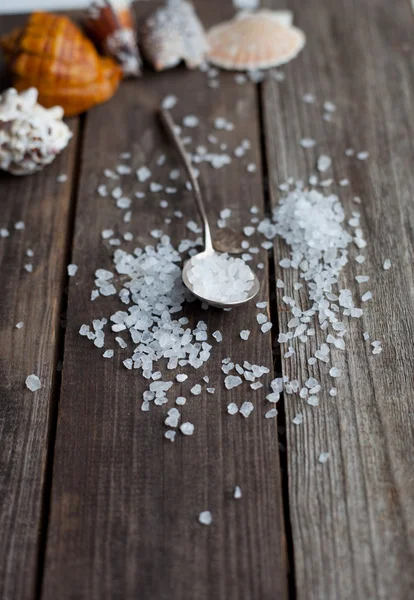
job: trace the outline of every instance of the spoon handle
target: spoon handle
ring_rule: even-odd
[[[204,225],[204,238],[205,250],[213,252],[214,251],[212,243],[210,228],[198,181],[194,174],[191,163],[183,144],[179,136],[176,132],[175,127],[176,127],[170,112],[161,108],[159,111],[159,115],[161,122],[174,144],[180,156],[190,180],[199,211]]]

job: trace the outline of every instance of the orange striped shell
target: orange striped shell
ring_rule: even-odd
[[[32,13],[23,29],[14,31],[10,34],[0,39],[0,47],[4,50],[7,61],[12,71],[14,87],[20,92],[30,87],[37,87],[39,94],[39,102],[47,108],[56,105],[62,106],[66,116],[73,116],[109,99],[115,93],[122,75],[122,70],[113,59],[100,57],[91,41],[87,39],[74,23],[66,17],[45,13]]]

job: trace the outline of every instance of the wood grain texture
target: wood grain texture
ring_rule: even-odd
[[[171,205],[163,211],[158,204],[163,195],[147,193],[147,198],[133,201],[131,224],[125,224],[112,198],[100,198],[95,191],[105,167],[115,168],[120,152],[133,151],[132,167],[147,165],[158,175],[153,179],[163,182],[172,166],[177,166],[174,155],[153,114],[165,94],[177,94],[180,103],[172,112],[179,123],[185,114],[196,114],[202,119],[199,128],[186,130],[195,143],[205,143],[214,118],[222,115],[236,124],[235,133],[215,132],[221,141],[228,141],[231,151],[245,137],[252,141],[249,156],[220,171],[201,164],[201,183],[214,227],[221,208],[228,207],[234,212],[229,223],[237,228],[250,222],[249,206],[256,204],[263,210],[263,193],[260,167],[255,175],[246,172],[247,162],[261,163],[256,89],[253,85],[235,86],[232,75],[222,75],[220,90],[209,90],[205,74],[179,69],[161,74],[146,73],[142,80],[125,82],[112,102],[90,111],[86,123],[73,259],[80,269],[70,284],[67,332],[55,455],[53,486],[43,594],[44,600],[85,599],[195,600],[245,598],[263,600],[286,597],[286,570],[276,420],[264,420],[264,397],[271,374],[264,378],[265,388],[254,392],[246,385],[230,392],[224,391],[221,359],[229,355],[237,363],[245,359],[271,367],[271,336],[258,331],[255,303],[230,313],[215,310],[203,311],[197,302],[187,309],[192,323],[205,319],[210,332],[221,329],[225,340],[216,346],[207,367],[191,373],[186,383],[174,386],[169,405],[143,413],[140,408],[142,392],[149,387],[139,372],[125,370],[121,361],[132,353],[116,351],[114,360],[103,360],[102,352],[77,333],[82,323],[89,323],[96,315],[109,316],[120,305],[113,300],[89,302],[95,268],[110,268],[113,249],[101,240],[101,230],[112,227],[120,237],[126,230],[134,233],[134,241],[122,247],[154,243],[149,230],[163,227],[175,243],[190,235],[184,224],[190,219],[198,219],[194,201],[181,182],[178,195],[166,196]],[[178,436],[173,445],[163,438],[165,413],[179,394],[188,397],[181,417],[196,424],[193,437]],[[229,401],[253,400],[257,408],[248,420],[225,413]],[[207,373],[217,393],[192,397],[188,390]],[[203,19],[211,22],[231,13],[216,3],[203,6]],[[122,180],[122,189],[131,197],[134,190],[147,189],[132,176]],[[214,523],[205,528],[196,521],[201,510],[212,510]],[[186,216],[166,226],[163,221],[179,208]],[[262,288],[260,299],[267,298],[267,269],[261,272]],[[242,342],[238,334],[243,327],[253,330],[249,343]],[[234,485],[241,485],[244,497],[237,502],[233,497]],[[168,158],[165,167],[156,167],[156,159],[165,152]],[[253,261],[267,260],[263,251]],[[164,377],[172,377],[162,364]]]
[[[374,298],[366,306],[362,320],[349,323],[345,351],[331,350],[332,362],[344,371],[343,377],[334,381],[328,376],[329,366],[319,363],[312,368],[307,363],[309,349],[297,343],[295,359],[283,360],[283,373],[302,382],[312,375],[320,379],[325,390],[337,383],[338,398],[323,394],[319,408],[312,408],[291,396],[286,401],[288,430],[289,496],[293,538],[298,599],[404,599],[413,595],[413,566],[414,484],[412,458],[414,416],[412,411],[414,354],[411,347],[414,332],[413,229],[414,221],[413,138],[413,20],[409,3],[342,1],[304,3],[293,0],[288,5],[294,10],[296,23],[307,32],[308,44],[301,56],[285,68],[285,83],[266,82],[263,88],[267,155],[273,205],[279,201],[278,185],[289,176],[306,179],[314,170],[317,156],[323,152],[333,157],[334,181],[348,176],[351,186],[342,189],[335,185],[348,213],[360,208],[362,226],[368,244],[365,263],[360,266],[352,259],[340,282],[357,296],[370,288]],[[307,308],[306,293],[293,292],[294,275],[277,266],[275,275],[285,280],[285,293],[292,295]],[[322,104],[326,99],[336,103],[337,109],[332,124],[322,120]],[[383,354],[373,357],[369,343],[362,340],[362,332],[369,331],[372,340],[383,340]],[[371,152],[367,163],[344,155],[347,147]],[[288,318],[279,293],[278,300],[280,330],[286,331]],[[308,151],[298,145],[302,137],[314,137],[319,144]],[[275,243],[275,264],[288,253],[283,243]],[[370,283],[358,287],[354,278],[358,273],[371,275]],[[299,411],[304,412],[304,424],[296,427],[290,422]],[[303,103],[302,96],[311,91],[317,98],[315,105]],[[318,463],[319,453],[328,451],[331,459],[324,465]],[[385,258],[392,259],[392,269],[386,273],[381,267]],[[363,199],[360,207],[351,201],[355,194]],[[323,341],[318,333],[318,345]],[[355,247],[352,257],[359,253]]]
[[[36,585],[39,543],[44,525],[42,518],[42,496],[45,480],[50,421],[53,408],[60,312],[65,281],[68,226],[72,186],[71,182],[77,141],[77,119],[72,119],[69,123],[74,135],[67,148],[54,162],[41,173],[25,177],[14,177],[3,172],[0,174],[1,208],[0,227],[9,229],[10,237],[0,238],[0,270],[2,278],[0,309],[0,579],[0,597],[6,599],[28,599],[34,597]],[[41,378],[42,388],[35,394],[25,388],[25,378],[34,372]],[[1,30],[6,31],[22,22],[23,18],[1,18]],[[56,183],[56,176],[62,173],[68,174],[68,183]],[[14,224],[19,221],[25,222],[25,230],[14,230]],[[33,272],[29,273],[23,267],[29,263],[33,263]],[[2,64],[1,79],[3,86],[7,81]],[[26,252],[29,248],[34,250],[34,258],[27,257]],[[24,321],[24,327],[17,330],[15,326],[18,321]]]

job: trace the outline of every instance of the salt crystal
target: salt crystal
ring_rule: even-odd
[[[303,415],[300,413],[298,413],[294,418],[292,421],[295,425],[299,425],[302,424],[303,420]]]
[[[247,166],[247,172],[252,173],[256,172],[257,168],[257,166],[253,163],[249,163]]]
[[[103,357],[106,358],[112,358],[114,355],[114,351],[110,349],[108,349],[103,353]]]
[[[262,333],[267,333],[272,328],[272,324],[271,322],[267,322],[261,325],[261,329]]]
[[[358,152],[356,156],[358,160],[364,161],[365,160],[369,157],[369,153],[365,151],[360,151],[362,152]]]
[[[23,230],[25,229],[25,225],[23,221],[17,221],[14,226],[15,230]]]
[[[306,93],[302,98],[305,103],[314,103],[315,101],[315,97],[313,94],[309,93]]]
[[[336,105],[329,101],[325,101],[323,105],[324,110],[325,110],[328,112],[335,112],[336,110]]]
[[[225,378],[224,382],[226,389],[230,389],[229,390],[242,384],[242,380],[239,376],[235,376],[229,375]]]
[[[243,228],[243,233],[248,237],[252,236],[254,234],[255,230],[255,228],[250,226],[247,226]]]
[[[277,409],[273,408],[274,409],[271,409],[265,413],[265,418],[267,419],[274,418],[276,417],[278,413]]]
[[[193,424],[189,422],[184,422],[180,427],[181,432],[185,435],[192,435],[194,431],[194,426]]]
[[[185,404],[186,402],[186,398],[184,397],[177,397],[176,400],[176,404],[181,406]]]
[[[372,294],[371,292],[367,292],[361,297],[361,301],[364,302],[368,301],[372,299]]]
[[[162,185],[156,182],[151,182],[150,185],[150,191],[155,193],[158,192],[162,191],[163,187]]]
[[[330,392],[329,392],[332,397],[338,396],[337,395],[337,389],[333,387],[333,388],[330,389]]]
[[[24,267],[25,270],[30,273],[33,271],[33,265],[29,263],[30,264],[25,264]]]
[[[335,378],[339,377],[342,375],[342,371],[339,369],[335,367],[332,367],[329,372],[330,376]]]
[[[70,277],[75,275],[78,269],[78,266],[74,264],[69,264],[67,267],[68,276],[70,276]]]
[[[303,148],[307,149],[308,148],[312,148],[314,145],[315,147],[316,142],[314,139],[310,138],[303,138],[300,140],[300,144]]]
[[[200,395],[202,390],[201,385],[199,384],[197,384],[193,386],[190,391],[193,395]]]
[[[266,315],[262,313],[258,313],[256,317],[258,324],[262,324],[266,322],[268,320]]]
[[[324,452],[319,455],[318,461],[323,464],[324,463],[326,463],[328,461],[329,457],[330,456],[328,452]]]
[[[252,411],[253,411],[254,407],[252,403],[248,401],[244,401],[240,408],[240,413],[246,418],[248,418]]]
[[[248,330],[242,330],[240,333],[240,335],[241,339],[246,340],[248,340],[250,333],[250,331]]]
[[[24,323],[21,321],[19,322],[14,326],[18,329],[21,329],[23,327]]]
[[[283,289],[285,286],[284,282],[280,279],[277,279],[276,286],[278,288]]]
[[[237,413],[239,409],[238,408],[236,404],[232,402],[227,407],[227,412],[231,415],[233,415]]]
[[[362,276],[356,276],[355,279],[358,283],[364,283],[369,281],[369,276],[364,276],[360,275]]]
[[[188,115],[183,118],[183,126],[191,128],[197,127],[197,126],[199,123],[199,118],[194,115]]]
[[[144,182],[151,177],[151,171],[146,166],[142,166],[144,167],[140,167],[136,172],[136,175],[139,182],[143,183]]]
[[[391,267],[391,261],[388,259],[386,259],[383,264],[383,269],[385,270],[389,270]]]
[[[332,162],[332,160],[329,156],[325,155],[320,155],[317,162],[317,167],[318,171],[323,172],[327,171],[331,166]]]
[[[39,377],[34,374],[32,374],[27,377],[25,382],[26,386],[30,391],[34,392],[40,389],[41,387],[41,382],[39,378]]]
[[[176,431],[172,430],[167,430],[164,435],[165,438],[172,442],[176,441],[175,440],[176,435]]]
[[[187,380],[188,378],[189,377],[185,374],[177,374],[176,376],[176,380],[179,382],[183,382]]]
[[[214,337],[218,343],[222,341],[222,336],[221,332],[217,330],[218,331],[216,331],[212,333],[212,337]]]
[[[319,400],[317,396],[313,395],[312,395],[308,397],[307,402],[310,405],[316,407],[319,405]]]
[[[168,110],[173,109],[177,102],[177,97],[173,95],[167,95],[162,101],[161,106],[163,109]]]
[[[204,525],[208,526],[211,525],[212,521],[212,515],[210,511],[205,511],[201,512],[198,518],[199,522]]]

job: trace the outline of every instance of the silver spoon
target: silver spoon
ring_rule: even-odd
[[[260,288],[260,283],[255,273],[250,269],[253,276],[253,282],[246,299],[224,303],[200,296],[194,292],[193,287],[188,278],[188,273],[197,260],[216,254],[220,254],[215,252],[212,242],[210,228],[199,185],[197,179],[194,175],[191,163],[180,138],[176,133],[174,121],[169,111],[161,109],[159,111],[160,119],[164,127],[174,144],[186,169],[203,223],[204,229],[204,250],[191,258],[185,263],[182,274],[183,281],[186,287],[199,299],[206,302],[211,305],[220,308],[232,308],[244,304],[256,296]]]

